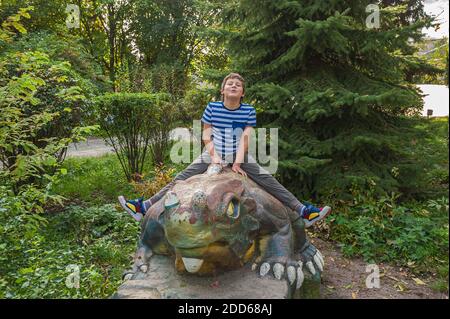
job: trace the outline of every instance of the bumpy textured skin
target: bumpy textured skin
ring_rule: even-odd
[[[251,180],[233,172],[228,167],[221,171],[210,169],[205,173],[176,183],[169,194],[150,208],[142,221],[140,238],[133,268],[124,275],[125,279],[133,278],[134,274],[139,271],[147,272],[149,259],[154,254],[163,254],[175,256],[175,266],[179,272],[194,272],[198,275],[213,275],[223,271],[239,268],[248,263],[252,263],[252,268],[261,276],[272,275],[278,279],[287,279],[289,286],[288,298],[319,298],[320,280],[324,265],[322,254],[308,241],[305,231],[304,223],[297,213],[286,207]],[[190,262],[194,263],[197,267],[187,266]]]

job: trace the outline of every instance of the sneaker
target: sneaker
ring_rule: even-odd
[[[328,216],[331,212],[331,207],[327,206],[326,206],[322,208],[318,208],[311,204],[307,202],[305,202],[305,206],[302,207],[301,211],[301,215],[305,223],[305,227],[308,228],[318,221],[323,219]]]
[[[140,221],[143,217],[145,213],[144,202],[143,204],[143,199],[141,198],[134,200],[126,200],[123,195],[118,197],[119,202],[124,210],[130,214],[136,221]]]

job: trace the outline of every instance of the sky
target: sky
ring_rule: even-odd
[[[449,87],[444,85],[425,85],[423,84],[418,86],[426,96],[424,98],[424,105],[422,113],[423,116],[426,116],[428,108],[434,111],[432,116],[449,116]]]
[[[441,38],[445,36],[448,38],[449,34],[449,0],[423,0],[424,6],[424,10],[429,14],[433,16],[438,16],[438,21],[442,23],[439,30],[435,31],[432,27],[427,29],[425,27],[422,31],[429,37],[434,38]]]

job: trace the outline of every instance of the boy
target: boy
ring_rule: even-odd
[[[210,163],[225,165],[232,164],[232,170],[237,173],[250,178],[283,203],[295,211],[303,218],[306,227],[310,227],[316,222],[326,217],[331,211],[331,207],[318,208],[308,203],[303,204],[286,189],[271,175],[257,164],[255,160],[249,160],[248,149],[248,141],[251,131],[256,125],[256,114],[253,107],[242,102],[245,93],[244,80],[238,73],[232,73],[224,78],[221,88],[222,102],[210,102],[204,112],[202,119],[204,125],[202,138],[206,149],[193,163],[175,177],[175,179],[148,200],[139,199],[135,200],[126,200],[123,196],[119,196],[119,201],[122,207],[134,218],[139,221],[152,204],[160,200],[177,180],[184,180],[194,175],[205,173]]]

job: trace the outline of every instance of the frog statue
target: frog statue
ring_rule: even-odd
[[[205,173],[191,177],[186,180],[177,181],[161,200],[150,207],[141,225],[141,233],[132,270],[125,273],[124,278],[131,279],[138,271],[147,272],[150,259],[153,254],[163,254],[175,257],[175,265],[177,272],[201,275],[215,275],[220,272],[236,269],[250,263],[259,276],[271,275],[280,280],[287,280],[288,290],[287,298],[319,298],[321,275],[325,261],[321,254],[307,239],[304,222],[297,213],[288,208],[250,179],[236,173],[227,167],[223,168],[219,165],[211,164]]]

